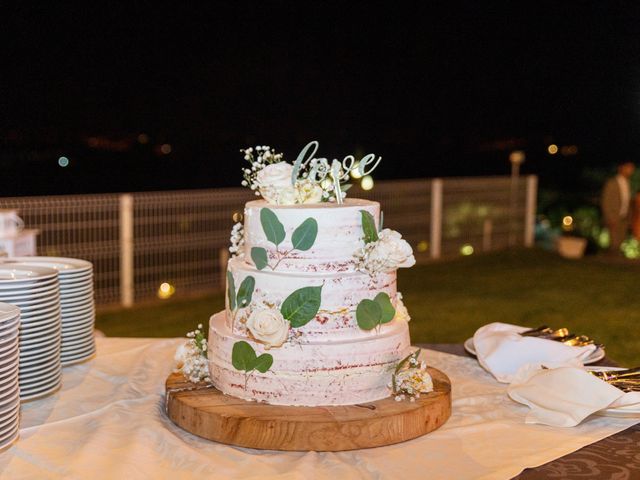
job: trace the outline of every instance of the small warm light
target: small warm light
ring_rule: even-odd
[[[461,247],[460,252],[462,255],[467,256],[471,255],[474,253],[474,249],[472,245],[468,244],[466,244]]]
[[[69,166],[69,164],[70,162],[68,158],[64,156],[60,156],[58,160],[58,165],[63,168]]]
[[[165,282],[160,285],[160,286],[157,293],[158,298],[163,299],[167,299],[171,297],[175,292],[175,287],[169,283]]]
[[[571,226],[573,223],[573,218],[570,216],[565,216],[562,221],[563,225],[569,227],[567,226]]]
[[[416,247],[418,252],[425,252],[428,250],[428,246],[429,246],[428,242],[424,240],[423,240],[419,242],[418,243]]]
[[[149,137],[148,135],[144,133],[140,133],[137,137],[137,139],[138,143],[143,144],[143,145],[148,143],[149,141]]]
[[[511,152],[509,156],[509,161],[514,164],[522,164],[525,160],[526,156],[524,151],[520,150],[516,150],[512,152]]]
[[[172,149],[171,145],[167,143],[166,144],[162,144],[160,148],[161,153],[167,155],[171,153]]]
[[[554,155],[558,153],[558,146],[555,144],[550,144],[547,149],[549,154]]]
[[[355,162],[350,172],[351,177],[355,179],[360,179],[362,176],[359,169],[359,162]]]
[[[97,147],[99,143],[99,139],[95,137],[89,137],[87,141],[89,147],[93,148]]]
[[[373,178],[369,175],[365,175],[361,180],[361,188],[364,190],[371,190],[374,186],[374,182]]]
[[[243,214],[240,212],[234,212],[232,216],[233,221],[237,223],[243,221]]]

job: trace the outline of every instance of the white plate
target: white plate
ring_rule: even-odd
[[[41,348],[47,347],[52,344],[58,342],[59,344],[61,338],[57,331],[45,338],[29,339],[25,339],[20,341],[20,348],[21,358],[23,353],[26,354],[29,352],[32,352]]]
[[[9,420],[13,420],[17,418],[19,415],[19,411],[20,407],[18,403],[15,408],[12,410],[10,410],[0,416],[0,425],[3,429],[9,421]]]
[[[80,352],[76,352],[61,356],[61,365],[64,367],[72,363],[76,363],[83,360],[89,358],[95,354],[96,350],[95,346],[91,346],[93,347],[87,349]]]
[[[61,373],[56,376],[39,382],[23,386],[20,387],[20,400],[23,401],[39,396],[43,396],[58,389],[61,384]]]
[[[61,352],[61,357],[67,358],[71,356],[79,356],[92,349],[95,349],[96,345],[95,344],[95,339],[92,337],[89,341],[82,345],[77,345],[67,346],[66,344]]]
[[[11,393],[15,393],[15,392],[18,387],[18,371],[8,376],[0,382],[0,402],[7,395]]]
[[[60,284],[63,288],[68,289],[72,289],[85,288],[93,285],[94,276],[93,272],[89,272],[89,273],[81,275],[73,276],[60,277]]]
[[[21,368],[19,376],[19,381],[21,385],[37,381],[41,379],[50,378],[58,373],[61,367],[59,358],[56,358],[55,362],[51,364],[37,365],[30,367]]]
[[[48,280],[40,282],[36,284],[26,285],[16,285],[6,286],[0,285],[0,295],[5,296],[18,296],[41,293],[41,292],[53,289],[57,289],[59,285],[58,278],[53,278]]]
[[[0,303],[0,322],[19,316],[20,313],[19,308],[13,305],[5,303]]]
[[[94,303],[93,298],[80,298],[69,301],[65,303],[61,303],[61,307],[65,313],[75,310],[81,307],[89,308],[87,307],[93,307]]]
[[[94,327],[93,322],[88,322],[85,324],[81,324],[76,326],[68,327],[63,324],[62,331],[62,335],[63,339],[71,336],[76,335],[87,332],[91,332],[93,335]]]
[[[605,357],[605,351],[601,348],[597,348],[593,353],[586,358],[583,362],[584,365],[591,364],[597,362],[601,360]],[[473,341],[473,338],[468,338],[464,343],[464,347],[467,352],[476,357],[476,353]]]
[[[16,368],[18,368],[19,355],[16,351],[15,358],[9,358],[0,365],[0,376],[4,376],[11,372]]]
[[[8,323],[0,326],[0,343],[4,343],[10,338],[12,338],[14,333],[18,331],[21,323],[17,317],[12,323]]]
[[[65,318],[83,316],[95,313],[95,307],[92,305],[89,306],[75,307],[72,309],[65,309]]]
[[[48,311],[54,309],[60,308],[60,301],[58,296],[50,298],[36,302],[16,302],[15,305],[20,307],[23,317],[27,316],[31,316],[40,312]]]
[[[22,290],[17,290],[14,292],[0,291],[0,297],[3,299],[4,303],[13,304],[19,301],[31,301],[45,298],[50,295],[58,295],[58,284],[53,283],[46,288],[38,289],[38,291],[34,292]]]
[[[52,314],[52,315],[35,320],[23,321],[20,323],[20,327],[21,331],[30,331],[39,327],[43,325],[49,325],[61,323],[61,317],[57,314]]]
[[[22,257],[10,257],[3,261],[3,264],[14,264],[14,263],[31,266],[38,266],[52,268],[62,273],[81,272],[93,267],[92,263],[85,260],[72,258],[62,257],[36,256],[24,256]]]
[[[93,299],[94,295],[93,294],[93,287],[86,287],[88,288],[78,290],[73,292],[67,292],[61,289],[60,294],[61,302],[67,303],[79,300],[80,299]]]
[[[5,285],[10,285],[23,284],[27,285],[32,284],[37,284],[37,282],[53,278],[57,278],[58,274],[56,270],[50,268],[34,266],[6,265],[0,263],[0,284]]]
[[[14,340],[9,343],[0,345],[0,356],[17,351],[19,347],[19,341],[17,336]]]
[[[19,365],[20,368],[27,368],[40,363],[45,359],[49,357],[56,357],[60,355],[61,351],[61,345],[55,345],[52,347],[50,347],[32,356],[24,358],[20,358]]]
[[[93,277],[89,277],[82,282],[73,282],[75,283],[61,282],[60,285],[61,293],[68,296],[76,294],[87,291],[91,292],[94,288]]]
[[[73,337],[71,336],[76,336],[89,333],[93,335],[94,331],[94,325],[91,323],[87,323],[87,324],[69,329],[63,327],[61,334],[63,339]]]
[[[15,408],[15,403],[18,402],[19,404],[19,394],[17,391],[15,395],[11,397],[10,401],[0,405],[0,415],[3,415],[12,410]]]
[[[5,447],[9,444],[13,443],[19,435],[19,425],[17,421],[16,424],[7,432],[0,435],[0,449]]]

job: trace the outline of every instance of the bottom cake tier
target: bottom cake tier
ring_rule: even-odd
[[[322,405],[348,405],[374,401],[390,396],[389,385],[393,371],[400,360],[410,353],[410,340],[407,322],[394,321],[384,326],[379,335],[362,339],[328,343],[299,343],[287,342],[283,346],[266,350],[263,345],[246,338],[233,335],[225,324],[225,312],[219,312],[210,318],[208,358],[211,381],[223,393],[247,400],[253,400],[279,405],[317,406]],[[273,364],[264,374],[254,369],[250,373],[234,368],[232,361],[232,351],[235,344],[241,341],[249,343],[257,355],[268,353],[273,357]]]

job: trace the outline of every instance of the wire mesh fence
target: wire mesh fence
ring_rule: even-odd
[[[17,208],[27,227],[39,229],[38,254],[84,258],[94,263],[96,300],[99,305],[122,303],[128,305],[157,297],[160,285],[166,283],[179,294],[220,290],[224,288],[224,275],[230,231],[235,213],[241,213],[245,202],[255,197],[245,189],[211,189],[207,190],[144,193],[0,198],[0,208]],[[384,226],[400,231],[413,246],[418,263],[433,259],[531,244],[535,211],[535,176],[517,180],[507,177],[483,177],[477,178],[425,179],[377,182],[372,190],[351,192],[350,195],[380,201],[384,214]]]

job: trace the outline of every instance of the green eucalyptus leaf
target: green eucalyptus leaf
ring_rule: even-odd
[[[255,285],[255,279],[251,276],[247,276],[241,283],[237,293],[237,302],[238,308],[245,308],[250,304]]]
[[[262,208],[260,212],[260,218],[262,227],[267,239],[277,247],[285,238],[285,232],[284,227],[274,212],[267,208]]]
[[[353,185],[354,184],[341,184],[341,190],[344,192],[348,191]]]
[[[229,306],[232,311],[236,309],[236,295],[234,279],[233,274],[227,269],[227,291]]]
[[[238,341],[233,345],[232,352],[232,365],[237,370],[248,372],[254,370],[257,358],[256,354],[252,346],[245,341]]]
[[[356,317],[359,327],[365,330],[370,330],[381,324],[382,314],[382,308],[375,300],[363,299],[358,305],[356,311]]]
[[[377,241],[378,239],[378,235],[373,216],[369,212],[365,210],[361,210],[362,220],[362,227],[364,235],[364,240],[366,244]]]
[[[385,292],[381,292],[373,299],[381,308],[382,315],[380,323],[384,324],[390,322],[394,318],[395,314],[395,309],[391,303],[389,295]]]
[[[257,269],[260,270],[264,269],[268,264],[268,257],[266,249],[259,247],[252,247],[251,252],[251,257]]]
[[[292,244],[294,249],[305,251],[310,249],[313,245],[316,239],[318,231],[318,226],[317,221],[313,218],[309,217],[300,225],[295,229],[292,235]]]
[[[266,353],[264,353],[257,357],[253,367],[260,372],[263,373],[267,372],[273,364],[273,355]]]
[[[322,286],[316,287],[304,287],[295,291],[284,300],[280,309],[284,318],[288,320],[293,328],[297,328],[306,325],[309,321],[315,317],[319,309],[321,301],[321,292]]]

